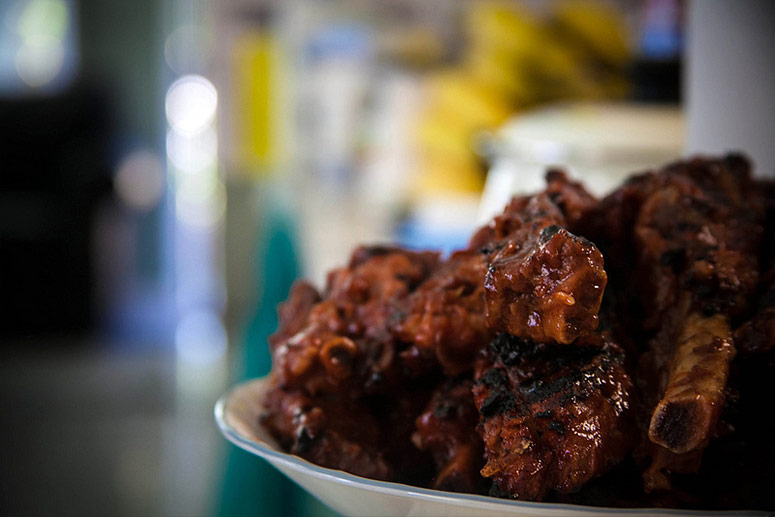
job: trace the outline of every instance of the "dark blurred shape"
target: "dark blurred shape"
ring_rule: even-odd
[[[632,79],[634,86],[633,98],[637,101],[667,103],[678,103],[681,99],[681,76],[682,64],[680,60],[676,58],[667,60],[639,60],[635,62],[632,72]]]
[[[0,154],[2,161],[0,180],[0,282],[7,304],[0,317],[0,338],[16,335],[49,332],[74,333],[88,329],[92,322],[93,304],[93,270],[90,256],[91,230],[95,204],[110,191],[108,148],[109,123],[104,99],[89,88],[78,86],[67,92],[49,97],[23,97],[12,100],[0,100]]]
[[[644,5],[641,15],[642,23],[640,32],[638,57],[633,64],[631,75],[633,83],[633,100],[649,102],[667,102],[676,103],[681,100],[682,55],[684,44],[684,2],[680,0],[648,0]]]

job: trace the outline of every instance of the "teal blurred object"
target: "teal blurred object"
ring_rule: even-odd
[[[255,264],[257,268],[255,278],[264,285],[255,287],[262,292],[256,313],[247,327],[242,347],[237,352],[234,383],[266,375],[271,370],[271,359],[266,339],[277,327],[277,305],[285,300],[292,284],[299,274],[299,266],[296,251],[294,226],[291,216],[275,204],[270,202],[265,204],[264,230],[258,242]],[[229,444],[220,497],[217,501],[216,515],[235,517],[279,516],[298,517],[314,516],[333,517],[337,515],[293,483],[263,460]]]

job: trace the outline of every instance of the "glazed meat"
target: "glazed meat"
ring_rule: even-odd
[[[381,480],[394,479],[394,469],[388,462],[382,450],[381,430],[377,422],[370,414],[366,406],[351,399],[345,395],[326,394],[318,397],[311,397],[298,390],[275,386],[266,398],[266,406],[261,422],[287,450],[319,465]]]
[[[707,509],[774,508],[771,494],[775,471],[774,427],[766,421],[767,381],[775,369],[775,181],[753,181],[749,162],[737,154],[718,159],[696,158],[632,177],[600,201],[560,170],[548,171],[545,191],[512,199],[501,213],[473,234],[467,247],[443,259],[438,254],[381,246],[357,248],[346,267],[332,271],[322,292],[305,282],[294,284],[287,302],[279,307],[279,327],[269,340],[273,358],[272,391],[266,398],[262,422],[286,449],[317,464],[375,478],[452,491],[482,493],[517,499],[622,506],[681,506]]]
[[[484,463],[484,455],[482,439],[476,431],[479,415],[475,406],[472,393],[472,381],[468,379],[451,379],[443,383],[434,393],[426,409],[416,420],[416,431],[411,438],[419,450],[431,451],[436,467],[432,488],[456,492],[479,493],[484,489],[484,480],[479,472]]]
[[[488,269],[485,283],[488,324],[495,332],[504,332],[542,342],[552,341],[565,344],[573,342],[579,335],[597,328],[599,310],[607,279],[603,264],[603,256],[589,240],[574,235],[564,228],[570,223],[576,228],[592,211],[597,202],[580,184],[569,181],[566,175],[559,171],[550,171],[547,175],[548,190],[537,195],[513,198],[504,211],[476,233],[469,244],[469,249],[479,249],[488,255]]]
[[[303,283],[293,291],[291,300],[281,308],[281,329],[271,340],[273,348],[273,368],[280,385],[289,388],[302,388],[309,394],[343,391],[348,392],[355,398],[363,394],[383,391],[399,381],[400,369],[396,362],[398,345],[389,328],[397,307],[426,278],[437,263],[438,255],[430,252],[414,252],[385,247],[363,247],[353,253],[349,266],[330,272],[322,300],[310,306],[315,297]]]
[[[559,208],[565,218],[566,226],[569,231],[580,234],[585,231],[588,220],[598,207],[599,201],[587,191],[581,183],[570,180],[565,172],[559,169],[550,169],[546,175],[547,186],[545,191],[550,200]]]
[[[430,372],[439,364],[446,375],[454,376],[471,370],[478,351],[489,342],[493,334],[487,324],[484,308],[484,280],[487,269],[486,255],[476,251],[467,250],[454,253],[447,261],[439,266],[430,277],[416,290],[409,297],[395,313],[397,317],[393,329],[398,340],[409,345],[400,355],[404,366],[414,377]]]
[[[515,232],[506,244],[494,254],[485,281],[488,323],[495,330],[543,342],[571,343],[580,335],[598,327],[598,313],[607,279],[602,255],[590,241],[576,236],[556,225],[549,225],[537,231]]]
[[[321,301],[320,294],[308,281],[300,280],[294,283],[289,294],[288,300],[281,304],[278,309],[278,330],[268,338],[271,352],[281,343],[285,341],[303,329],[307,322],[311,311],[315,304]]]
[[[643,331],[656,331],[654,338],[644,345],[645,354],[641,357],[638,376],[649,413],[648,438],[655,446],[647,445],[652,461],[644,476],[646,490],[669,489],[668,472],[687,472],[699,466],[702,450],[713,436],[724,402],[724,391],[735,350],[731,335],[731,319],[745,313],[757,286],[763,211],[761,199],[754,191],[748,163],[737,155],[719,160],[696,159],[673,164],[660,171],[637,177],[602,201],[600,210],[602,231],[596,232],[613,266],[614,288],[639,293],[638,302],[643,309]],[[637,277],[627,282],[628,262],[636,264]]]
[[[542,500],[553,490],[569,493],[604,472],[623,458],[630,449],[633,441],[630,396],[631,382],[624,370],[622,351],[606,338],[594,334],[583,337],[572,347],[541,344],[502,334],[495,339],[477,364],[474,398],[482,419],[479,428],[484,439],[487,462],[481,472],[484,477],[492,478],[495,492],[519,499]]]

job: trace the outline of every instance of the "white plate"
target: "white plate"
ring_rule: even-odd
[[[219,399],[215,408],[215,417],[220,430],[228,440],[245,450],[261,457],[332,509],[345,515],[362,516],[442,516],[446,517],[469,516],[493,517],[538,516],[588,517],[596,515],[615,516],[702,515],[708,512],[649,509],[613,509],[562,504],[513,501],[483,496],[453,493],[427,489],[396,483],[378,481],[319,466],[293,455],[283,452],[274,439],[259,424],[262,402],[270,384],[266,377],[241,384]],[[761,512],[714,512],[715,515],[761,515]]]

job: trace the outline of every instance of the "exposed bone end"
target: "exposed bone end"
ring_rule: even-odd
[[[664,395],[653,411],[649,429],[649,440],[675,453],[681,454],[704,448],[711,438],[725,401],[724,392],[731,362],[735,355],[735,351],[727,318],[721,315],[707,317],[691,312],[686,318],[672,357],[668,382]]]
[[[654,443],[662,446],[675,453],[681,454],[703,447],[711,434],[716,418],[715,404],[700,395],[680,400],[661,401],[653,412],[649,430],[649,439]]]

